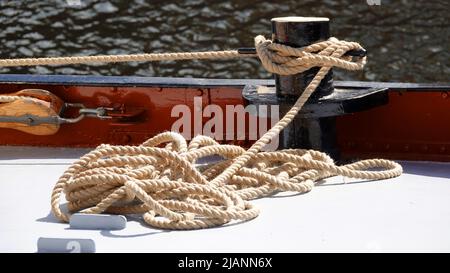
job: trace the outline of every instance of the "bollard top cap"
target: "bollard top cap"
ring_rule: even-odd
[[[300,22],[298,23],[305,22],[328,22],[329,20],[329,18],[325,17],[305,17],[293,16],[290,16],[286,17],[280,17],[272,18],[271,21],[274,22]]]

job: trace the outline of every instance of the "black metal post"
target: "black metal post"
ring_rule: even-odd
[[[314,149],[326,152],[335,159],[338,159],[339,155],[336,142],[336,128],[335,117],[314,118],[304,119],[300,117],[296,117],[294,121],[284,130],[280,137],[280,144],[281,148],[297,148]],[[316,42],[326,40],[330,37],[329,22],[329,18],[305,17],[281,17],[271,19],[272,24],[273,40],[278,43],[284,44],[295,47],[304,47]],[[313,68],[300,74],[285,76],[275,75],[277,98],[284,102],[280,107],[281,115],[287,112],[292,105],[309,83],[320,68]],[[308,103],[317,103],[320,98],[333,93],[333,86],[332,71],[330,71],[321,83],[316,91],[308,101]]]

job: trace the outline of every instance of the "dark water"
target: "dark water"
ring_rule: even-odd
[[[342,39],[359,41],[369,52],[369,63],[364,72],[350,73],[337,72],[337,79],[419,82],[449,82],[450,62],[450,5],[448,0],[413,1],[409,0],[381,0],[381,6],[369,6],[366,0],[331,1],[327,0],[291,0],[265,1],[255,0],[211,1],[147,1],[141,0],[115,1],[99,1],[81,0],[81,6],[68,5],[77,0],[27,1],[0,0],[0,58],[134,53],[232,49],[245,46],[252,46],[254,36],[261,33],[270,38],[270,18],[281,16],[325,16],[331,18],[332,35]],[[210,61],[147,63],[130,63],[90,66],[82,65],[58,67],[0,68],[1,73],[73,74],[162,76],[224,78],[257,78],[270,77],[255,60]]]

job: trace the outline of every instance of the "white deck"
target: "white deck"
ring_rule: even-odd
[[[49,197],[54,183],[72,160],[87,151],[80,149],[45,149],[0,147],[0,252],[36,252],[38,237],[73,238],[89,238],[95,241],[97,252],[280,252],[377,251],[445,251],[450,252],[450,163],[402,162],[405,172],[401,177],[390,180],[370,182],[347,181],[343,185],[343,179],[338,177],[330,179],[324,185],[318,186],[309,193],[287,197],[273,197],[254,201],[261,209],[260,216],[249,222],[206,230],[188,231],[163,231],[150,228],[138,221],[129,219],[126,229],[118,231],[101,231],[69,230],[67,224],[58,223],[50,213]]]

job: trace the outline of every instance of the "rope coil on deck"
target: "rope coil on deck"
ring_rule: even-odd
[[[144,221],[153,227],[165,229],[197,229],[222,225],[234,220],[244,221],[254,219],[260,212],[248,201],[282,191],[309,192],[320,179],[336,175],[372,180],[396,177],[402,173],[402,167],[394,162],[381,159],[365,160],[342,166],[335,165],[331,158],[323,153],[311,150],[293,149],[271,152],[260,152],[263,147],[293,120],[332,66],[353,70],[361,70],[366,62],[366,57],[343,56],[348,51],[362,48],[358,43],[341,41],[334,38],[302,48],[294,48],[274,43],[258,35],[255,39],[257,54],[266,70],[283,75],[297,74],[313,67],[321,67],[313,79],[287,114],[247,150],[235,145],[220,145],[211,138],[197,135],[189,144],[181,135],[171,132],[162,133],[137,146],[123,146],[101,145],[72,164],[59,179],[53,190],[51,198],[52,213],[64,221],[69,221],[70,214],[63,212],[60,207],[61,198],[64,194],[70,212],[97,213],[143,214]],[[146,61],[248,57],[235,51],[152,54],[31,59],[0,60],[0,66],[64,64],[95,62]],[[225,160],[198,169],[194,164],[198,159],[212,155],[220,155]],[[382,171],[370,171],[375,168],[382,168]]]

